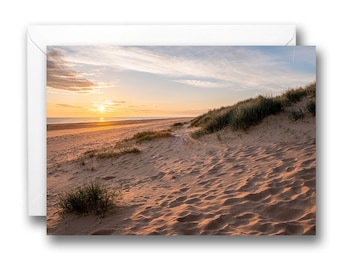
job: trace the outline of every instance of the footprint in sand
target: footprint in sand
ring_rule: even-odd
[[[163,200],[166,196],[167,195],[162,194],[164,195],[160,195],[159,198],[156,199],[155,202],[158,203]]]
[[[179,191],[182,193],[187,191],[190,189],[187,187],[183,187],[185,188],[181,188]]]
[[[261,192],[248,194],[243,198],[251,201],[260,201],[266,198],[270,195],[271,195],[270,190],[268,189]]]
[[[301,163],[301,166],[306,167],[304,166],[308,166],[312,163],[316,161],[315,160],[314,157],[313,159],[310,159],[305,161]]]
[[[189,222],[198,221],[202,219],[203,217],[203,215],[201,214],[191,214],[193,213],[189,214],[183,217],[177,218],[177,221],[182,222]]]
[[[177,198],[169,204],[169,208],[173,208],[182,204],[183,204],[183,201],[187,199],[187,196],[182,196]]]
[[[217,230],[223,227],[227,224],[225,219],[224,216],[219,216],[219,217],[214,219],[210,221],[209,222],[203,229],[205,231]]]
[[[209,200],[207,201],[212,200],[213,200],[217,197],[213,195],[208,195],[208,196],[203,199],[205,200]]]
[[[201,201],[200,200],[199,198],[193,198],[189,199],[183,202],[186,204],[194,204]]]
[[[276,187],[278,188],[273,187],[268,189],[271,195],[275,195],[280,194],[283,190],[283,188],[281,187]]]
[[[310,168],[308,169],[303,169],[299,171],[293,176],[297,178],[298,179],[309,180],[313,178],[315,178],[316,172],[315,174],[316,169],[314,168]]]
[[[272,223],[263,223],[259,221],[251,227],[252,230],[256,232],[261,234],[265,234],[267,235],[274,232],[275,231],[277,231],[277,228],[274,228],[274,227]]]
[[[311,190],[314,189],[315,189],[316,183],[315,177],[314,179],[306,180],[305,180],[303,185],[311,189]]]
[[[297,234],[302,234],[304,230],[302,225],[297,224],[287,224],[285,233],[290,235]]]
[[[238,203],[244,200],[242,199],[244,198],[228,198],[230,199],[226,199],[223,204],[225,206],[233,205]]]
[[[165,172],[159,172],[159,173],[155,175],[150,177],[152,180],[160,179],[164,177],[166,174]]]
[[[253,182],[247,182],[242,186],[241,186],[239,190],[241,191],[245,191],[245,192],[254,190],[256,188],[256,184]]]
[[[296,167],[287,167],[286,170],[286,172],[290,172],[296,169],[294,168]]]
[[[293,206],[283,202],[281,202],[274,205],[269,206],[264,209],[262,213],[265,216],[275,221],[281,221],[279,222],[286,221],[291,221],[299,219],[304,214],[304,210],[303,209],[299,209],[293,208]]]
[[[209,169],[207,173],[208,175],[212,174],[216,174],[223,166],[224,165],[217,165],[213,166],[213,168]]]
[[[210,188],[213,183],[217,180],[219,179],[217,178],[211,178],[213,179],[209,179],[202,181],[202,180],[197,182],[198,185],[203,186],[203,188],[207,189]]]
[[[281,173],[281,172],[285,171],[285,166],[281,165],[283,166],[280,166],[273,168],[270,174],[274,175],[277,174]]]

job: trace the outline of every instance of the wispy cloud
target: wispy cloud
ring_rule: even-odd
[[[56,104],[56,106],[66,108],[72,108],[83,109],[83,107],[82,106],[78,106],[69,104]]]
[[[85,77],[86,74],[83,74],[74,70],[74,63],[67,62],[61,50],[49,48],[47,56],[47,87],[51,88],[55,90],[60,90],[76,92],[81,93],[98,93],[99,89],[111,86],[113,85],[106,83],[93,81],[86,78]]]
[[[209,81],[197,80],[190,79],[186,79],[184,80],[173,80],[176,82],[189,85],[192,86],[203,88],[212,88],[223,87],[226,85],[222,83],[218,83]]]
[[[47,76],[48,104],[60,107],[55,111],[80,112],[81,107],[84,115],[95,115],[99,113],[113,112],[109,115],[139,116],[174,115],[190,115],[203,109],[216,108],[247,98],[260,94],[278,94],[290,88],[304,85],[316,79],[315,47],[295,46],[288,47],[272,46],[248,46],[239,47],[221,46],[49,46],[47,52]],[[67,99],[72,96],[71,100]]]
[[[291,50],[287,49],[250,47],[232,47],[224,46],[216,47],[212,46],[204,47],[186,46],[154,47],[146,46],[142,47],[94,46],[92,47],[74,47],[71,53],[66,52],[68,61],[79,67],[86,66],[95,69],[99,67],[106,67],[113,73],[125,71],[137,71],[161,76],[166,80],[201,88],[211,88],[222,87],[236,91],[240,91],[260,88],[265,90],[274,89],[280,90],[302,85],[315,79],[315,74],[310,71],[316,68],[313,62],[314,48],[307,49],[301,48],[296,48],[293,56]],[[86,85],[92,82],[79,80],[85,90],[94,86]],[[309,70],[304,68],[309,65]],[[58,49],[63,50],[63,46]]]

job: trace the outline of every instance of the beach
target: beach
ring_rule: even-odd
[[[51,126],[47,129],[47,233],[53,235],[70,235],[74,234],[97,235],[280,235],[284,234],[303,235],[314,235],[316,230],[316,142],[315,117],[307,116],[297,121],[290,120],[287,111],[266,117],[260,124],[245,131],[235,131],[227,129],[195,139],[191,135],[196,129],[190,127],[190,118],[114,122],[103,124],[66,124],[62,126]],[[114,212],[108,212],[103,216],[93,215],[60,214],[57,204],[59,195],[91,181],[100,182],[109,189],[116,189],[120,191],[121,197]],[[84,157],[85,152],[109,147],[141,131],[171,130],[172,137],[156,139],[138,144],[140,153],[129,153],[109,158]],[[173,123],[182,123],[174,128]]]

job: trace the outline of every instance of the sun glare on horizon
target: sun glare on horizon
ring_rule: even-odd
[[[102,106],[98,106],[100,107],[98,108],[100,112],[104,112],[105,111],[105,107],[101,105]]]

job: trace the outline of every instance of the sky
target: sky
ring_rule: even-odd
[[[196,116],[215,108],[234,104],[239,101],[260,95],[275,96],[281,94],[289,89],[306,85],[316,80],[316,56],[315,47],[311,46],[179,46],[48,46],[47,51],[47,84],[46,107],[47,117],[165,117]]]

